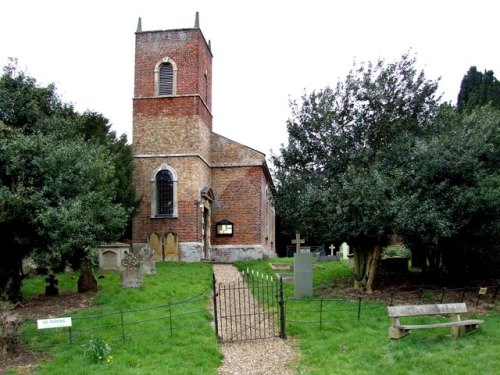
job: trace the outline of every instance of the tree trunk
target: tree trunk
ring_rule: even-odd
[[[378,243],[371,250],[365,251],[354,248],[353,250],[354,254],[354,288],[359,289],[367,293],[373,293],[373,286],[376,275],[381,252],[381,247]]]

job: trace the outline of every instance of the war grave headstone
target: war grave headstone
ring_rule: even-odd
[[[121,272],[121,288],[140,288],[143,284],[143,275],[140,262],[135,255],[131,253],[127,253],[122,261],[123,270]]]
[[[306,241],[300,239],[300,233],[296,233],[296,239],[291,242],[296,244],[296,251],[294,255],[294,295],[296,298],[307,297],[311,297],[313,293],[312,272],[312,254],[307,248],[303,249],[299,246]]]
[[[342,259],[348,259],[348,257],[350,250],[349,245],[345,242],[343,242],[340,247],[340,251],[342,254]]]

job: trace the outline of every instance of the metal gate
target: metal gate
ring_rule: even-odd
[[[237,281],[227,284],[218,284],[214,274],[213,279],[213,298],[214,318],[216,335],[221,342],[229,342],[260,339],[275,337],[286,338],[283,292],[283,281],[279,279],[248,271],[241,274],[242,278]]]

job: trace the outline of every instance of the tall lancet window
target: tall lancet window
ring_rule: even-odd
[[[173,181],[172,174],[167,170],[162,170],[157,173],[156,178],[156,199],[157,215],[173,215],[174,211],[174,194]]]
[[[174,72],[173,65],[169,62],[160,65],[159,70],[159,78],[158,95],[174,95]]]

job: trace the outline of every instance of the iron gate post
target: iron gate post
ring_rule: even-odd
[[[284,298],[283,293],[283,282],[282,277],[280,277],[279,282],[279,300],[280,320],[280,338],[282,339],[286,339],[285,322]]]
[[[213,273],[212,281],[213,297],[213,302],[214,318],[215,334],[218,341],[220,342],[220,338],[219,334],[218,325],[217,305],[217,293],[216,282],[215,273]]]

